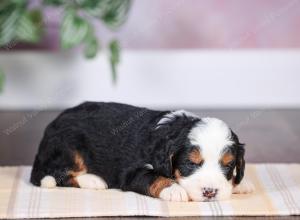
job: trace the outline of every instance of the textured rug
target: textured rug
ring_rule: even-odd
[[[247,166],[246,174],[250,180],[254,183],[256,189],[254,193],[246,195],[233,195],[231,199],[226,201],[212,202],[189,202],[185,203],[175,202],[167,202],[129,192],[125,193],[117,190],[106,190],[100,191],[71,188],[42,189],[38,187],[33,186],[29,183],[30,167],[0,167],[0,218],[43,218],[76,217],[113,216],[251,216],[296,215],[300,215],[300,164],[251,164]]]

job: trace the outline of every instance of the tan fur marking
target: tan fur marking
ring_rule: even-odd
[[[199,164],[201,163],[203,159],[201,155],[199,150],[197,149],[193,149],[190,154],[189,157],[190,161],[192,161],[194,163]]]
[[[70,180],[69,178],[68,183],[71,185],[69,186],[80,188],[78,183],[76,179],[74,178],[76,177],[70,177]]]
[[[234,158],[234,156],[230,153],[226,153],[222,156],[221,161],[223,165],[225,165],[229,164]]]
[[[165,188],[170,186],[175,182],[171,179],[170,179],[163,177],[158,177],[151,185],[149,189],[149,194],[153,197],[154,197],[158,198],[161,191]]]
[[[181,178],[181,174],[179,170],[177,168],[174,173],[176,179],[180,179]]]
[[[76,151],[75,154],[75,163],[77,167],[77,170],[80,172],[85,171],[87,170],[83,159],[81,155]]]
[[[82,157],[78,151],[75,151],[74,156],[74,163],[75,165],[73,170],[69,170],[68,173],[69,177],[70,175],[70,179],[69,181],[70,185],[74,186],[75,187],[79,187],[79,186],[75,178],[76,177],[83,174],[87,172],[87,170],[86,166]]]

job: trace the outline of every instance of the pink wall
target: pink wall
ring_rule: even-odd
[[[300,0],[135,0],[127,23],[116,33],[110,33],[101,25],[97,25],[97,31],[99,38],[106,42],[109,37],[116,36],[121,40],[123,47],[132,49],[187,48],[222,48],[226,49],[235,48],[300,48]],[[43,43],[51,48],[58,48],[57,25],[59,11],[47,11],[48,33]]]
[[[132,48],[286,48],[300,47],[300,0],[207,0],[203,1],[195,0],[137,0],[131,12],[128,22],[119,35],[125,46]]]

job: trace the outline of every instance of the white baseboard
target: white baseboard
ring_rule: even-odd
[[[75,54],[67,53],[35,52],[0,52],[0,67],[6,72],[6,80],[4,92],[0,96],[0,109],[30,109],[63,108],[77,104],[85,100],[114,101],[134,104],[143,106],[162,107],[211,108],[219,108],[296,107],[300,107],[300,51],[294,50],[238,50],[234,51],[222,50],[171,50],[167,51],[122,51],[122,62],[119,66],[119,78],[116,86],[112,85],[107,55],[103,54],[92,60],[85,60],[79,52]]]

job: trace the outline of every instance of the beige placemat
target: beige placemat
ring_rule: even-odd
[[[185,203],[175,202],[167,202],[129,192],[125,193],[117,190],[105,190],[101,191],[71,188],[66,188],[44,189],[32,186],[29,181],[31,167],[22,166],[20,167],[0,167],[0,218],[43,218],[66,217],[118,216],[246,216],[261,215],[265,216],[276,215],[300,215],[300,164],[248,164],[246,172],[248,177],[255,185],[256,189],[255,193],[247,195],[233,195],[231,200],[216,202],[189,202]]]

